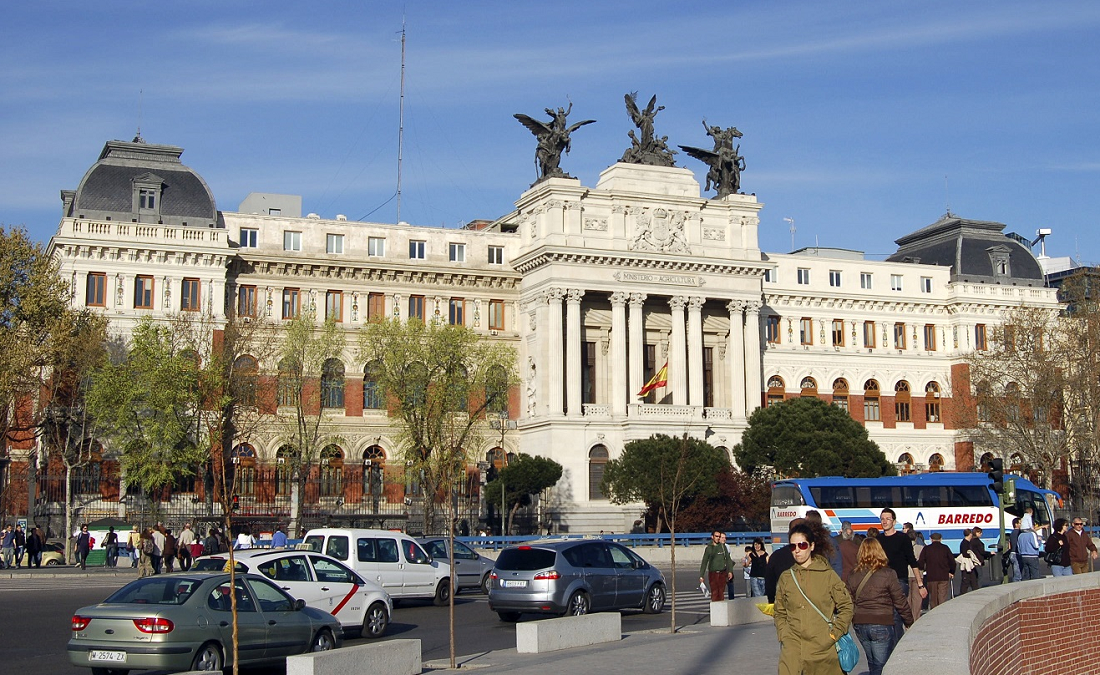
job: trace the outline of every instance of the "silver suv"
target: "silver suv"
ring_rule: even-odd
[[[563,615],[583,615],[592,611],[630,609],[639,609],[647,613],[662,612],[666,598],[665,580],[661,572],[632,551],[615,543],[598,540],[540,541],[507,548],[499,556],[492,572],[489,593],[489,607],[498,613],[502,621],[515,622],[524,613]]]

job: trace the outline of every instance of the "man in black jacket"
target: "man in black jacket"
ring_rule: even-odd
[[[779,548],[774,548],[768,560],[765,570],[765,590],[769,603],[774,603],[778,581],[782,573],[791,568],[795,562],[791,546],[787,544]],[[788,537],[795,526],[804,522],[803,518],[795,518],[789,524]]]
[[[923,548],[918,560],[920,568],[926,573],[926,585],[929,589],[928,600],[930,610],[947,601],[950,596],[950,584],[956,569],[956,563],[949,547],[942,543],[942,533],[934,532],[931,536],[932,542]]]

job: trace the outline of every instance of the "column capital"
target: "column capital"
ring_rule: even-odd
[[[692,311],[700,311],[706,301],[706,298],[697,296],[693,296],[687,299],[688,309]]]
[[[687,299],[683,296],[673,296],[669,301],[670,307],[674,310],[678,310],[682,311],[685,307],[687,303]]]
[[[753,314],[758,314],[763,306],[762,302],[758,300],[745,301],[745,309],[748,313]]]
[[[647,295],[643,293],[631,293],[629,296],[629,303],[634,306],[640,306],[646,301]]]
[[[615,292],[610,295],[610,301],[613,306],[618,306],[625,305],[629,301],[630,297],[629,293],[621,292]]]
[[[730,300],[726,305],[727,310],[732,314],[741,314],[745,311],[746,304],[743,300]]]
[[[565,289],[557,288],[550,288],[543,295],[544,300],[548,302],[560,302],[565,297],[566,293]]]
[[[569,289],[566,291],[567,297],[567,301],[571,304],[579,304],[584,296],[585,292],[583,289]]]

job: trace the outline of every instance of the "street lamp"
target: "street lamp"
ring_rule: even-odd
[[[502,485],[501,536],[506,536],[505,524],[506,502],[506,484],[503,470],[507,464],[507,455],[504,444],[506,429],[506,424],[508,417],[508,412],[506,408],[498,412],[501,436],[500,443],[501,471],[497,473]]]

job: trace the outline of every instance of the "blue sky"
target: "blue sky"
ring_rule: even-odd
[[[4,3],[0,11],[5,36],[0,49],[0,223],[25,226],[43,242],[55,232],[60,213],[59,189],[74,189],[107,140],[132,138],[139,124],[146,141],[184,147],[183,161],[207,179],[222,210],[233,211],[250,191],[302,194],[304,211],[384,222],[395,220],[401,12],[408,21],[402,219],[415,224],[454,227],[467,220],[504,215],[535,178],[533,136],[511,117],[573,102],[573,120],[598,120],[577,132],[563,168],[591,187],[630,143],[623,94],[658,95],[657,132],[676,144],[708,146],[700,121],[740,128],[747,165],[741,187],[763,201],[761,244],[766,251],[787,252],[792,244],[787,217],[796,220],[795,246],[832,246],[888,255],[899,237],[935,221],[947,208],[963,217],[1004,222],[1008,230],[1031,236],[1039,226],[1053,228],[1047,253],[1100,261],[1100,232],[1093,221],[1100,208],[1100,4],[1080,2],[736,2],[726,3],[618,2],[237,2]],[[704,178],[704,165],[680,153],[677,162]]]

